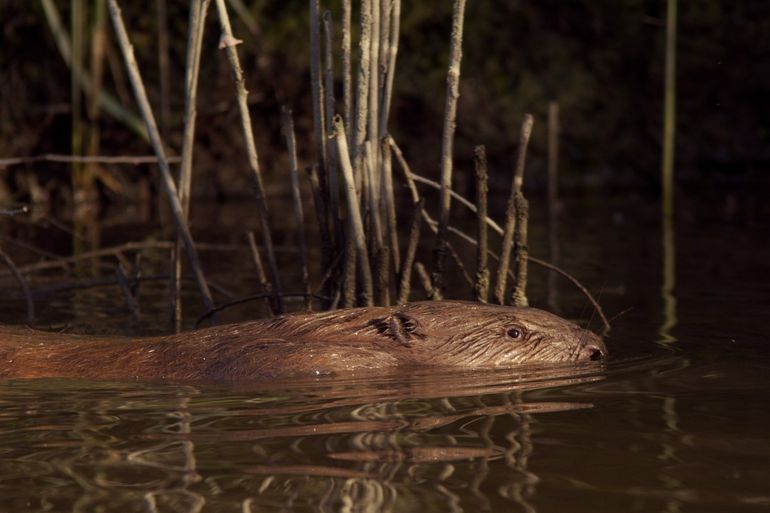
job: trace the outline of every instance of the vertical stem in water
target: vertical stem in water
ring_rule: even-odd
[[[448,241],[447,240],[451,199],[453,160],[453,147],[457,106],[459,95],[460,68],[462,55],[462,43],[465,0],[455,0],[453,12],[453,20],[450,47],[442,142],[441,169],[441,188],[440,211],[438,227],[434,248],[434,264],[432,280],[432,299],[441,299],[442,295],[443,281]]]
[[[558,265],[560,255],[558,233],[558,148],[559,126],[559,109],[557,101],[550,101],[548,112],[548,229],[550,261],[553,265]],[[549,307],[552,311],[558,312],[558,306],[556,282],[557,276],[555,272],[549,271],[547,278],[547,300]]]
[[[667,0],[666,38],[665,57],[665,95],[663,136],[664,142],[662,180],[663,196],[663,216],[673,216],[674,188],[675,128],[676,76],[676,44],[677,22],[677,0]]]
[[[477,251],[477,269],[475,287],[474,293],[477,301],[485,303],[488,301],[489,293],[489,281],[490,275],[488,265],[488,242],[487,219],[488,205],[487,201],[488,183],[487,161],[485,147],[483,146],[477,146],[474,150],[474,160],[476,176],[477,202],[477,236],[478,240]]]

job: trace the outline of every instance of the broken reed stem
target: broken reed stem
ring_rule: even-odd
[[[253,231],[246,232],[250,250],[257,274],[257,277],[260,287],[265,294],[265,303],[268,308],[269,316],[273,316],[274,312],[272,302],[274,299],[273,293],[265,272],[260,252],[256,243],[255,237]]]
[[[168,138],[168,128],[170,120],[170,87],[169,54],[168,19],[167,4],[167,0],[157,0],[156,14],[157,16],[157,29],[158,59],[160,94],[160,132],[164,138]],[[194,30],[191,24],[187,29]]]
[[[326,208],[320,185],[320,180],[318,174],[318,167],[316,165],[306,167],[306,173],[310,182],[314,205],[319,228],[319,234],[321,241],[321,256],[322,270],[325,272],[331,268],[332,256],[332,242],[328,223],[326,222],[327,218],[325,214]]]
[[[391,0],[385,4],[390,3],[392,7],[392,11],[389,16],[390,20],[390,31],[387,43],[386,59],[387,61],[386,74],[382,88],[382,104],[380,110],[380,136],[386,135],[387,131],[392,95],[399,41],[400,29],[400,22],[401,0]]]
[[[334,119],[333,136],[336,141],[340,165],[345,185],[348,211],[349,231],[348,236],[354,238],[357,256],[357,265],[363,281],[362,286],[363,292],[362,303],[366,306],[373,306],[373,284],[363,224],[356,191],[352,167],[350,162],[343,119],[337,114]]]
[[[135,59],[133,49],[129,40],[117,0],[108,0],[110,13],[115,28],[115,32],[123,55],[136,100],[146,124],[152,145],[159,160],[159,166],[162,178],[162,183],[176,223],[178,232],[181,236],[206,309],[211,310],[214,306],[210,291],[199,262],[197,251],[186,223],[175,185],[173,180],[160,136],[142,81],[138,66]],[[211,322],[216,322],[213,316]]]
[[[548,227],[549,257],[550,261],[557,265],[559,261],[558,220],[558,160],[559,116],[559,107],[557,101],[550,101],[548,111]],[[550,310],[557,312],[558,308],[556,277],[555,273],[549,273],[547,280],[547,300]]]
[[[462,43],[465,0],[455,0],[453,12],[453,17],[447,77],[447,85],[442,142],[441,169],[441,193],[439,223],[434,248],[434,264],[432,276],[433,294],[433,299],[441,299],[443,291],[443,277],[447,248],[447,234],[451,202],[453,155],[453,147],[459,87],[460,69],[462,54]]]
[[[390,255],[390,248],[386,245],[379,248],[375,257],[374,291],[376,302],[378,306],[390,306]]]
[[[126,304],[133,320],[137,322],[140,318],[140,306],[136,296],[134,294],[121,264],[118,264],[115,269],[116,282],[123,293]]]
[[[351,64],[351,25],[352,11],[351,0],[343,0],[342,5],[342,42],[341,59],[343,91],[343,112],[345,125],[349,128],[354,126],[353,119],[352,75]],[[351,133],[349,134],[348,145],[352,147],[353,143],[350,138]]]
[[[505,304],[505,294],[507,275],[510,263],[514,232],[516,228],[515,195],[521,191],[523,180],[523,173],[525,165],[527,148],[531,134],[534,119],[531,114],[525,114],[521,129],[517,157],[512,182],[511,189],[506,208],[506,221],[503,234],[503,241],[501,250],[500,261],[498,268],[496,285],[494,294],[495,300],[498,304]]]
[[[399,278],[397,304],[402,304],[407,302],[409,298],[411,283],[411,273],[415,258],[419,242],[421,222],[424,205],[424,199],[421,199],[415,203],[410,224],[408,239],[403,264],[399,269]]]
[[[367,140],[371,143],[369,156],[370,162],[370,176],[374,193],[372,204],[375,205],[379,204],[380,181],[379,156],[379,105],[380,91],[379,87],[380,63],[381,23],[381,0],[371,0],[371,30],[369,64],[370,68],[369,79],[368,135]],[[379,211],[373,209],[370,214],[379,218]]]
[[[249,164],[254,179],[257,208],[263,244],[268,262],[270,278],[275,296],[276,306],[278,313],[284,312],[280,280],[274,254],[271,232],[267,216],[268,212],[257,152],[253,134],[251,119],[248,106],[248,93],[245,86],[245,82],[236,47],[241,42],[233,37],[228,13],[224,0],[216,0],[217,9],[222,31],[220,46],[224,48],[233,72],[233,76],[236,88],[241,122]]]
[[[297,239],[300,255],[300,269],[302,281],[306,295],[306,300],[305,305],[307,310],[311,310],[312,306],[311,301],[311,289],[309,279],[307,252],[307,246],[305,237],[304,222],[304,216],[300,191],[295,134],[291,110],[284,106],[282,109],[282,128],[286,142],[289,159],[293,204],[296,222]]]
[[[386,224],[388,236],[388,243],[391,249],[394,272],[398,273],[400,269],[400,257],[395,200],[394,195],[392,172],[392,155],[391,146],[387,136],[380,141],[382,164],[382,180],[383,188],[382,195],[384,199],[386,216]]]
[[[19,285],[25,298],[27,313],[27,320],[31,322],[35,319],[34,302],[28,286],[26,282],[10,257],[0,248],[0,260],[2,260],[9,269],[12,274]]]
[[[513,305],[519,307],[524,307],[529,306],[528,300],[526,294],[526,290],[528,275],[527,262],[528,264],[528,226],[529,204],[520,190],[516,195],[515,199],[516,217],[516,224],[517,228],[514,239],[514,261],[516,266],[515,281],[515,286],[511,297]]]
[[[490,273],[488,266],[488,243],[487,216],[488,206],[487,202],[488,182],[487,160],[485,146],[475,146],[474,153],[474,160],[476,180],[477,198],[477,236],[478,240],[477,251],[477,270],[474,291],[476,300],[484,303],[488,302],[489,295]]]
[[[326,173],[328,165],[325,141],[326,141],[326,121],[324,113],[324,89],[322,81],[321,64],[321,54],[322,56],[320,29],[320,0],[309,0],[310,12],[310,42],[311,46],[310,61],[311,83],[315,145],[315,159],[319,166],[322,191],[326,192]]]
[[[372,37],[372,26],[371,13],[373,0],[362,0],[360,16],[361,30],[359,41],[359,63],[357,87],[357,96],[353,144],[351,159],[356,164],[356,184],[360,183],[361,175],[363,171],[362,162],[359,157],[363,151],[363,146],[366,136],[368,109],[368,99],[370,76],[370,41]]]
[[[185,82],[185,105],[183,139],[178,184],[178,195],[186,221],[189,216],[189,206],[190,202],[193,153],[197,111],[197,90],[200,66],[200,60],[206,15],[210,4],[210,0],[191,0],[188,27],[189,32],[186,59]],[[172,276],[170,285],[171,295],[171,321],[175,332],[179,332],[181,328],[182,317],[181,300],[181,282],[182,268],[180,256],[181,252],[181,240],[178,235],[176,246],[172,254],[173,264]]]
[[[561,268],[547,262],[528,255],[527,260],[538,265],[563,276],[569,280],[585,295],[599,315],[606,329],[609,330],[609,323],[600,305],[587,289],[575,278]],[[414,182],[418,177],[423,183],[439,188],[439,184],[421,177],[412,173],[399,147],[393,139],[389,138],[390,143],[402,171],[414,202],[421,200]],[[450,226],[449,231],[472,245],[478,245],[477,241],[456,228]],[[473,204],[458,194],[453,193],[453,197],[457,198],[459,202],[476,214],[477,209]],[[487,217],[485,223],[499,235],[503,236],[503,229],[493,220]],[[423,210],[422,217],[434,233],[437,229],[435,221]],[[499,262],[499,256],[488,249],[487,254]],[[509,275],[514,275],[509,270]]]
[[[340,222],[338,165],[335,146],[332,138],[326,137],[325,142],[327,149],[327,159],[328,163],[327,172],[330,214],[334,238],[334,253],[338,254],[343,251],[342,238],[344,237],[342,227]],[[326,132],[331,131],[335,109],[335,104],[333,62],[333,28],[331,11],[326,10],[323,19],[325,39],[325,70],[324,77],[325,85],[324,89],[325,95]]]
[[[343,275],[343,288],[344,308],[351,308],[355,306],[356,286],[356,259],[357,261],[355,241],[349,235],[346,239],[344,268]]]
[[[430,276],[425,267],[421,262],[415,262],[414,267],[416,271],[421,284],[426,294],[426,298],[431,299],[434,295],[434,291]]]
[[[70,163],[75,162],[89,164],[108,164],[112,165],[117,164],[133,165],[154,164],[158,162],[158,157],[149,155],[131,156],[105,156],[101,155],[79,156],[56,154],[43,154],[31,156],[4,158],[0,158],[0,168],[19,165],[41,162]],[[167,158],[168,163],[178,163],[181,159],[172,156]]]

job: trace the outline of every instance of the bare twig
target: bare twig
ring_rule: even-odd
[[[121,14],[116,0],[109,0],[109,8],[117,36],[124,58],[136,99],[143,117],[147,126],[147,130],[155,152],[159,159],[159,167],[161,171],[162,181],[178,230],[184,242],[185,248],[205,306],[209,310],[214,308],[213,302],[210,291],[199,262],[198,254],[186,223],[175,185],[170,170],[158,129],[148,101],[141,77]]]
[[[359,39],[359,64],[357,88],[356,116],[353,134],[353,143],[351,159],[356,165],[356,185],[360,182],[360,175],[363,171],[359,157],[363,151],[363,145],[367,135],[366,133],[368,114],[368,95],[370,88],[370,49],[372,34],[372,18],[373,0],[361,0],[360,16],[361,28]]]
[[[434,294],[433,286],[431,282],[430,276],[425,267],[421,262],[415,262],[414,267],[417,272],[419,278],[426,295],[426,298],[432,298]]]
[[[32,163],[41,162],[73,163],[100,164],[124,164],[131,165],[154,164],[159,163],[158,156],[80,156],[53,154],[44,154],[33,156],[4,158],[0,158],[0,167],[5,167],[17,165],[24,165]],[[166,160],[170,163],[176,163],[180,162],[180,157],[169,156]]]
[[[291,110],[284,106],[282,110],[282,127],[289,157],[292,194],[293,205],[295,214],[297,236],[297,240],[300,256],[300,270],[302,282],[307,295],[306,307],[309,311],[311,307],[310,297],[311,293],[309,278],[307,252],[307,247],[304,229],[304,216],[300,191],[295,134]]]
[[[326,170],[330,219],[334,230],[334,252],[340,254],[343,250],[343,230],[340,222],[338,166],[335,143],[332,138],[325,138],[328,166]],[[323,21],[325,40],[325,63],[324,82],[326,126],[326,133],[332,132],[333,120],[335,112],[335,104],[333,64],[333,29],[331,12],[327,10],[324,14]]]
[[[465,0],[454,0],[452,31],[450,45],[449,65],[447,75],[447,85],[442,142],[441,171],[441,192],[439,222],[434,248],[434,264],[432,276],[434,299],[440,299],[443,292],[443,276],[447,247],[447,238],[451,201],[454,131],[459,93],[460,69],[462,53],[462,46]]]
[[[411,285],[411,273],[415,258],[419,242],[421,220],[425,201],[421,199],[415,204],[410,225],[408,241],[403,263],[399,271],[399,277],[398,296],[397,303],[402,304],[407,302],[409,297]]]
[[[253,232],[247,232],[247,237],[253,260],[257,274],[257,277],[260,287],[265,294],[265,301],[271,316],[273,314],[273,301],[275,300],[274,293],[266,275],[259,250]]]
[[[262,299],[269,298],[270,294],[257,294],[236,299],[220,305],[213,310],[207,312],[198,318],[195,323],[195,328],[197,329],[201,323],[213,315],[228,308],[249,302]],[[299,294],[288,294],[284,295],[285,299],[289,300],[293,299],[298,300],[304,300],[305,296],[304,292]],[[329,298],[323,296],[313,295],[311,298],[323,301],[329,300]]]
[[[232,68],[238,99],[238,105],[241,118],[242,129],[248,156],[249,164],[255,183],[256,200],[262,240],[268,261],[270,278],[277,301],[275,306],[280,314],[283,310],[280,277],[276,266],[270,226],[268,220],[268,211],[261,174],[248,105],[248,93],[245,86],[245,82],[237,51],[237,45],[240,41],[234,38],[230,24],[229,16],[224,0],[216,0],[221,28],[223,33],[220,44],[226,50],[227,56]]]
[[[140,316],[140,307],[137,298],[133,293],[127,277],[121,265],[120,264],[115,267],[115,274],[117,283],[122,291],[128,308],[133,320],[139,320]]]

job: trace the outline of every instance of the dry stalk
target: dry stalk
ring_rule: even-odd
[[[503,240],[494,295],[497,304],[504,304],[507,275],[510,263],[510,257],[512,250],[514,232],[516,228],[515,195],[521,191],[523,180],[523,173],[525,165],[527,148],[532,131],[533,121],[532,115],[526,114],[523,121],[521,129],[516,164],[513,176],[511,189],[506,208],[506,221],[503,236]]]
[[[474,293],[477,300],[484,303],[488,302],[489,294],[489,286],[490,272],[488,266],[487,207],[488,179],[486,151],[484,146],[477,146],[474,150],[474,159],[476,178],[477,202],[477,235],[478,239],[477,252],[477,269]]]
[[[529,209],[528,202],[520,190],[516,195],[516,222],[517,228],[514,239],[514,260],[516,265],[515,282],[515,286],[512,295],[512,301],[514,306],[521,307],[529,306],[526,291],[528,272],[527,266],[528,260],[528,221]]]
[[[250,167],[254,179],[256,199],[261,234],[264,248],[267,254],[271,282],[276,299],[276,307],[279,313],[284,312],[280,279],[275,259],[271,233],[267,215],[268,211],[261,174],[248,105],[248,93],[245,86],[245,82],[236,47],[241,42],[233,37],[228,13],[224,0],[216,0],[222,33],[220,44],[225,50],[232,69],[237,93],[242,128]]]
[[[382,93],[382,105],[380,109],[380,135],[382,136],[387,133],[387,129],[391,104],[393,86],[398,49],[400,29],[400,22],[401,0],[391,0],[392,10],[390,14],[390,31],[386,55],[387,64]]]
[[[447,77],[447,85],[442,142],[441,169],[441,192],[439,222],[434,248],[434,264],[432,276],[434,299],[441,299],[443,292],[443,277],[447,248],[447,238],[451,201],[454,131],[459,93],[460,67],[462,54],[462,46],[465,0],[455,0],[453,12],[453,17]]]
[[[186,223],[175,185],[173,180],[160,136],[142,81],[141,77],[121,14],[117,0],[109,0],[109,8],[118,41],[121,48],[136,100],[146,124],[148,133],[159,162],[162,179],[162,183],[176,223],[178,232],[181,236],[206,309],[211,311],[214,307],[210,291],[199,262],[197,251]]]
[[[315,159],[319,166],[322,189],[326,198],[326,174],[328,166],[326,148],[326,131],[324,109],[324,88],[322,80],[321,63],[320,9],[320,0],[310,0],[310,40],[311,48],[310,59],[311,85],[313,109],[313,118],[315,141]]]
[[[344,125],[341,116],[335,116],[333,135],[337,144],[339,160],[346,191],[349,227],[348,236],[353,238],[356,248],[358,269],[363,281],[363,304],[367,306],[373,306],[373,283],[362,219],[358,201],[352,167],[350,162]]]
[[[283,106],[282,113],[282,127],[287,146],[287,149],[289,157],[293,204],[296,222],[297,240],[300,256],[300,268],[302,281],[306,295],[306,310],[312,309],[311,300],[311,289],[309,279],[307,248],[304,226],[304,216],[300,191],[295,134],[291,110]]]
[[[407,302],[410,294],[411,278],[411,273],[415,258],[419,242],[421,221],[424,205],[424,200],[420,199],[415,205],[411,220],[407,245],[404,258],[403,265],[400,269],[399,274],[398,296],[397,303],[402,304]]]

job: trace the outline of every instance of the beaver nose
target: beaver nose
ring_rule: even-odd
[[[603,344],[595,344],[587,344],[581,349],[580,354],[580,359],[583,360],[597,361],[606,358],[607,352],[606,347],[603,346]]]

